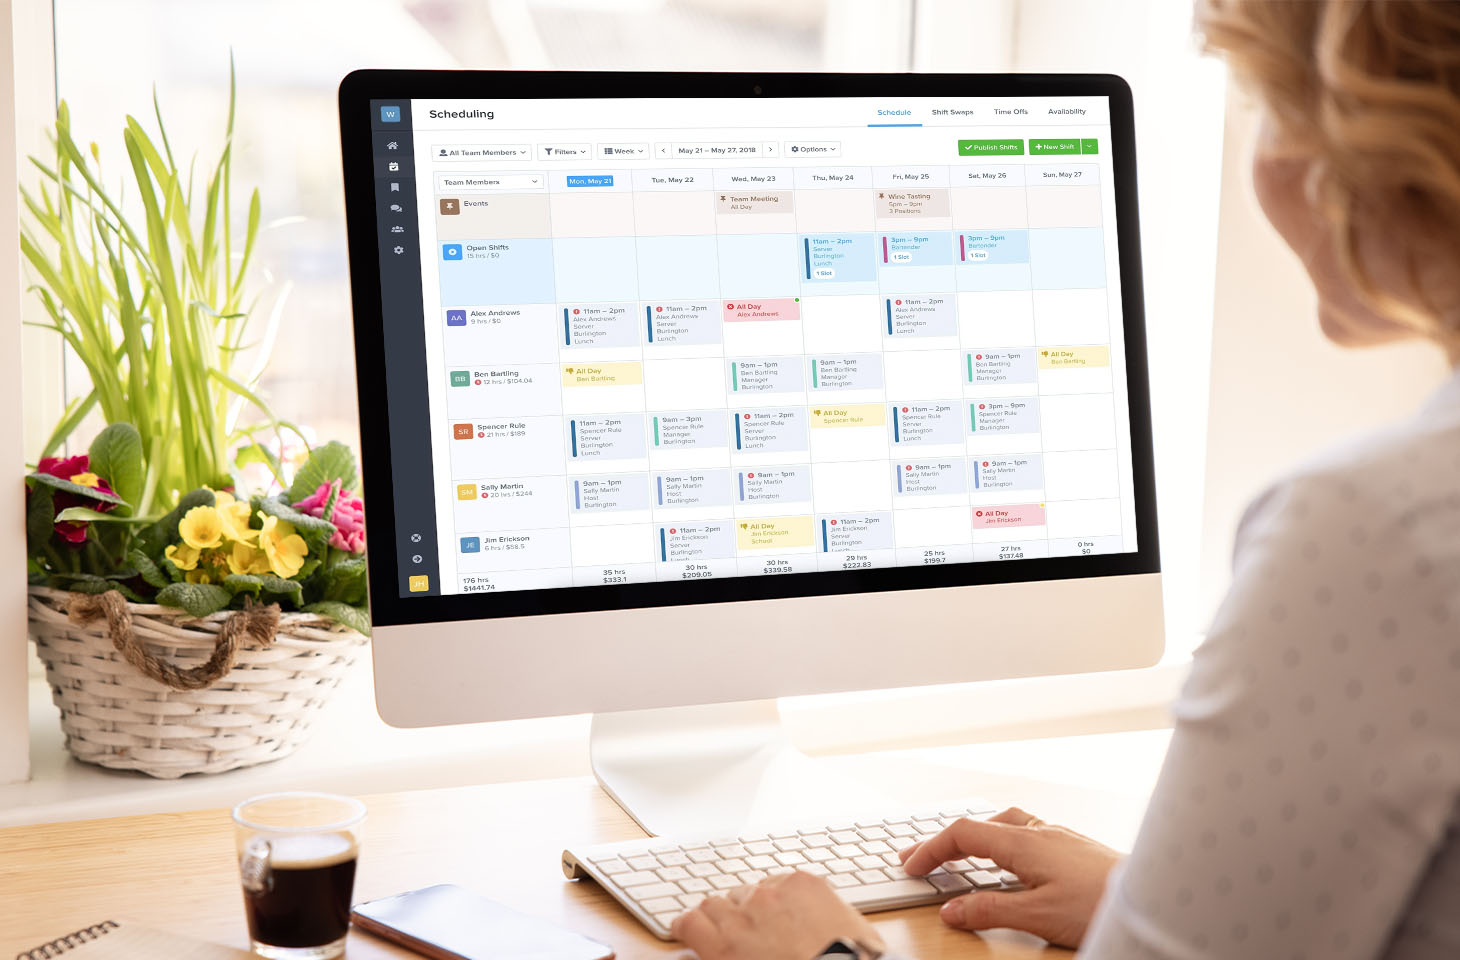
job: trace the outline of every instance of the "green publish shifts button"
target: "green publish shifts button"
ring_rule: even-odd
[[[1005,155],[1025,155],[1024,141],[1020,139],[1005,139],[979,140],[959,139],[958,144],[958,151],[960,156]]]
[[[1034,156],[1045,155],[1077,155],[1081,153],[1081,141],[1077,139],[1030,139],[1029,144],[1029,153]]]
[[[1093,154],[1098,154],[1098,140],[1095,138],[1083,138],[1081,141],[1081,153],[1086,155]]]

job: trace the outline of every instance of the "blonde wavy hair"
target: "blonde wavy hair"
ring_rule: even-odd
[[[1196,24],[1208,50],[1223,53],[1235,75],[1260,98],[1283,142],[1298,145],[1310,160],[1309,201],[1331,228],[1337,260],[1359,296],[1373,311],[1403,329],[1437,341],[1453,359],[1460,358],[1460,3],[1452,0],[1196,0]],[[1384,270],[1375,272],[1376,261],[1388,259]],[[1402,236],[1391,228],[1403,224]]]

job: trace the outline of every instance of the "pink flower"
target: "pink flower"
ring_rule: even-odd
[[[107,481],[90,472],[88,455],[83,454],[66,459],[51,457],[43,458],[38,465],[36,473],[48,474],[108,494],[114,494]],[[114,509],[115,504],[83,497],[64,491],[55,491],[53,503],[57,514],[72,506],[86,507],[101,512],[108,512]],[[84,521],[57,521],[54,528],[56,533],[73,546],[83,544],[87,537],[88,523]]]
[[[363,509],[363,502],[359,496],[348,491],[340,490],[340,480],[333,483],[322,483],[312,495],[292,505],[294,509],[314,517],[324,518],[335,525],[336,531],[330,541],[332,547],[356,554],[365,552],[365,539]],[[332,516],[324,517],[325,508],[335,490],[339,491],[335,501]]]

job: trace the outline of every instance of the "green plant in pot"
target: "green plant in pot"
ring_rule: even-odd
[[[325,643],[368,635],[362,504],[353,454],[339,442],[308,449],[301,430],[275,416],[255,388],[264,363],[254,339],[270,344],[274,330],[257,331],[250,267],[261,225],[259,191],[248,193],[245,216],[235,217],[231,182],[235,93],[231,82],[224,146],[203,176],[177,165],[155,98],[156,138],[133,117],[125,118],[121,171],[104,168],[99,147],[78,145],[63,101],[53,130],[54,157],[31,158],[38,184],[20,191],[28,216],[20,238],[45,320],[87,369],[91,389],[68,405],[26,482],[32,633],[44,658],[85,633],[139,669],[143,694],[157,685],[196,690],[239,680],[234,664],[272,645],[288,636]],[[88,760],[164,775],[218,768],[216,743],[208,763],[138,764],[136,747]],[[268,465],[273,490],[246,492],[234,482],[239,470],[256,461]],[[56,456],[95,415],[107,421],[82,455]],[[255,745],[234,767],[271,758]],[[180,643],[155,649],[157,632],[182,636]],[[133,627],[138,617],[161,617],[152,633]],[[52,680],[66,725],[65,685]],[[66,728],[74,753],[85,730]],[[307,456],[282,456],[290,443]],[[251,349],[252,371],[239,372]],[[187,655],[190,629],[198,649]],[[300,656],[319,656],[306,642]]]

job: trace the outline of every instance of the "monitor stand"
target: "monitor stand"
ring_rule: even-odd
[[[792,745],[786,736],[776,700],[756,701],[599,714],[593,715],[590,739],[591,764],[601,787],[642,827],[652,835],[704,839],[741,834],[747,827],[794,824],[882,808],[885,801],[877,786],[879,777],[861,766],[849,767],[837,759],[811,759]]]

